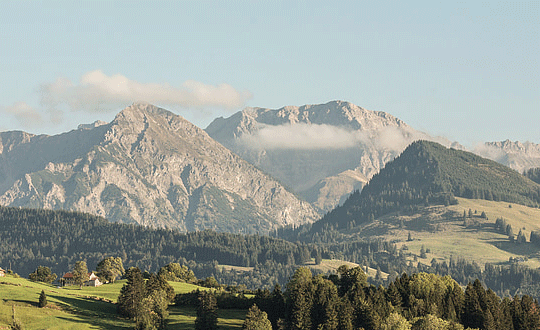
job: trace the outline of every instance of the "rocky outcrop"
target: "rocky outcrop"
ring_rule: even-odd
[[[273,176],[302,196],[322,211],[328,211],[344,200],[354,189],[359,189],[389,161],[396,157],[412,142],[419,139],[434,140],[450,147],[451,142],[442,138],[435,138],[415,130],[399,119],[385,112],[368,110],[347,102],[335,101],[326,104],[283,107],[279,109],[247,108],[227,118],[217,118],[206,129],[209,135],[250,162]]]
[[[148,226],[178,228],[182,230],[212,229],[222,231],[251,233],[256,232],[266,233],[284,225],[298,225],[315,221],[318,215],[309,203],[302,201],[276,181],[222,146],[201,129],[175,114],[145,103],[137,103],[125,109],[110,123],[97,122],[57,136],[35,136],[18,132],[2,133],[0,143],[0,204],[4,205],[76,210],[103,216],[113,221],[142,224]]]
[[[540,144],[536,144],[531,142],[524,142],[505,140],[506,141],[492,142],[487,142],[481,145],[477,146],[474,150],[475,153],[487,158],[494,160],[515,170],[521,173],[531,168],[536,168],[540,167]]]

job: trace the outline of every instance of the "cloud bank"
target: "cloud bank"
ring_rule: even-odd
[[[252,95],[247,91],[239,91],[227,84],[209,85],[200,82],[189,80],[177,87],[168,84],[146,83],[137,82],[119,74],[108,76],[100,70],[86,72],[80,79],[80,83],[76,84],[66,78],[58,78],[55,82],[41,85],[40,89],[41,97],[41,104],[49,108],[55,108],[59,106],[66,106],[73,111],[79,110],[93,112],[107,111],[120,105],[124,105],[139,101],[144,101],[163,105],[199,108],[210,108],[215,107],[227,109],[235,109],[241,107]]]
[[[346,149],[358,146],[372,146],[377,148],[398,151],[404,150],[411,142],[422,139],[435,141],[448,146],[450,143],[447,139],[438,137],[432,137],[424,133],[416,131],[407,127],[401,128],[389,126],[373,131],[365,131],[353,130],[338,126],[298,123],[299,124],[271,125],[263,125],[256,131],[250,134],[243,134],[238,138],[237,143],[241,144],[251,149],[260,150],[276,150],[280,149],[287,150]]]
[[[24,102],[17,102],[10,106],[4,107],[0,110],[4,113],[8,115],[12,115],[22,127],[27,128],[34,128],[40,125],[44,122],[43,118],[39,111]]]

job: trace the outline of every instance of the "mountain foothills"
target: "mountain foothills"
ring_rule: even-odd
[[[363,187],[373,175],[383,168],[384,164],[396,157],[410,143],[419,139],[435,140],[446,145],[453,145],[443,138],[435,138],[414,129],[399,119],[385,112],[367,110],[347,102],[333,101],[325,104],[283,107],[279,109],[247,108],[225,119],[221,118],[216,119],[205,129],[209,135],[251,163],[267,172],[294,190],[319,209],[329,211],[347,198],[350,193]]]
[[[223,147],[202,130],[175,114],[145,103],[137,103],[121,111],[112,122],[82,126],[78,129],[57,136],[33,135],[22,132],[0,132],[0,205],[75,210],[102,216],[112,221],[181,229],[189,231],[207,229],[220,231],[252,233],[257,232],[265,233],[285,225],[299,225],[314,221],[319,216],[310,204],[299,199],[275,180]]]
[[[351,195],[343,205],[336,208],[311,226],[313,232],[329,226],[336,228],[350,228],[373,220],[391,212],[412,212],[419,206],[434,204],[448,205],[457,203],[456,197],[515,203],[538,208],[540,204],[540,185],[515,171],[496,162],[465,151],[445,147],[435,142],[419,141],[413,143],[398,157],[386,165],[362,190]]]

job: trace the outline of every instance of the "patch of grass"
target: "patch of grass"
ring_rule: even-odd
[[[60,288],[40,282],[32,282],[26,279],[7,276],[0,279],[0,329],[4,328],[8,329],[13,319],[13,309],[17,318],[27,330],[49,329],[131,329],[134,325],[133,321],[123,318],[116,314],[116,305],[108,301],[116,301],[121,288],[125,284],[125,280],[118,281],[113,284],[106,284],[99,287],[83,287],[71,286]],[[194,329],[196,314],[194,307],[178,307],[170,305],[169,329]],[[221,329],[240,329],[248,310],[218,310],[218,323]],[[174,288],[176,293],[186,293],[197,289],[204,290],[209,290],[208,288],[200,287],[193,284],[176,282],[169,282]],[[41,290],[44,290],[47,296],[48,305],[44,308],[38,308],[37,304]]]
[[[171,306],[169,309],[169,318],[168,329],[177,330],[194,329],[194,324],[196,317],[196,309],[192,307],[183,307]],[[241,329],[248,310],[226,309],[218,309],[218,327],[221,329]]]
[[[43,283],[32,282],[26,279],[8,276],[1,279],[0,290],[0,298],[2,302],[0,306],[0,326],[10,326],[14,310],[15,316],[27,329],[127,329],[133,326],[131,321],[118,317],[115,304],[79,295],[84,291],[60,289]],[[37,304],[41,290],[44,290],[47,296],[48,305],[44,308],[38,308]]]
[[[529,258],[524,264],[534,268],[540,267],[540,248],[528,243],[520,245],[509,241],[507,236],[497,232],[493,226],[498,217],[503,217],[513,228],[515,235],[521,229],[528,239],[532,230],[540,230],[540,209],[504,202],[498,202],[483,200],[458,198],[458,204],[446,207],[440,206],[433,206],[422,209],[419,213],[411,215],[390,215],[382,218],[371,226],[379,228],[382,234],[374,235],[384,239],[396,241],[399,246],[406,245],[412,253],[419,256],[422,245],[430,251],[425,259],[417,258],[420,262],[429,264],[434,257],[437,261],[449,260],[451,256],[456,258],[461,257],[469,261],[474,261],[483,267],[485,263],[501,264],[508,262],[510,257],[518,257]],[[463,211],[467,213],[470,208],[474,214],[470,226],[464,226]],[[367,227],[365,233],[373,234],[378,230]],[[482,212],[487,213],[487,220],[480,217]],[[413,241],[406,241],[410,231]],[[403,228],[399,227],[403,222]]]

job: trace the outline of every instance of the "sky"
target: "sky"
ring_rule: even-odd
[[[407,1],[232,1],[1,1],[0,8],[0,130],[22,130],[36,134],[57,134],[97,120],[111,121],[120,110],[136,101],[146,101],[171,110],[204,129],[217,116],[227,117],[245,107],[279,108],[288,105],[320,104],[335,100],[347,101],[370,110],[385,111],[399,118],[416,129],[470,146],[485,141],[519,140],[540,143],[540,1],[517,2],[513,1]]]

